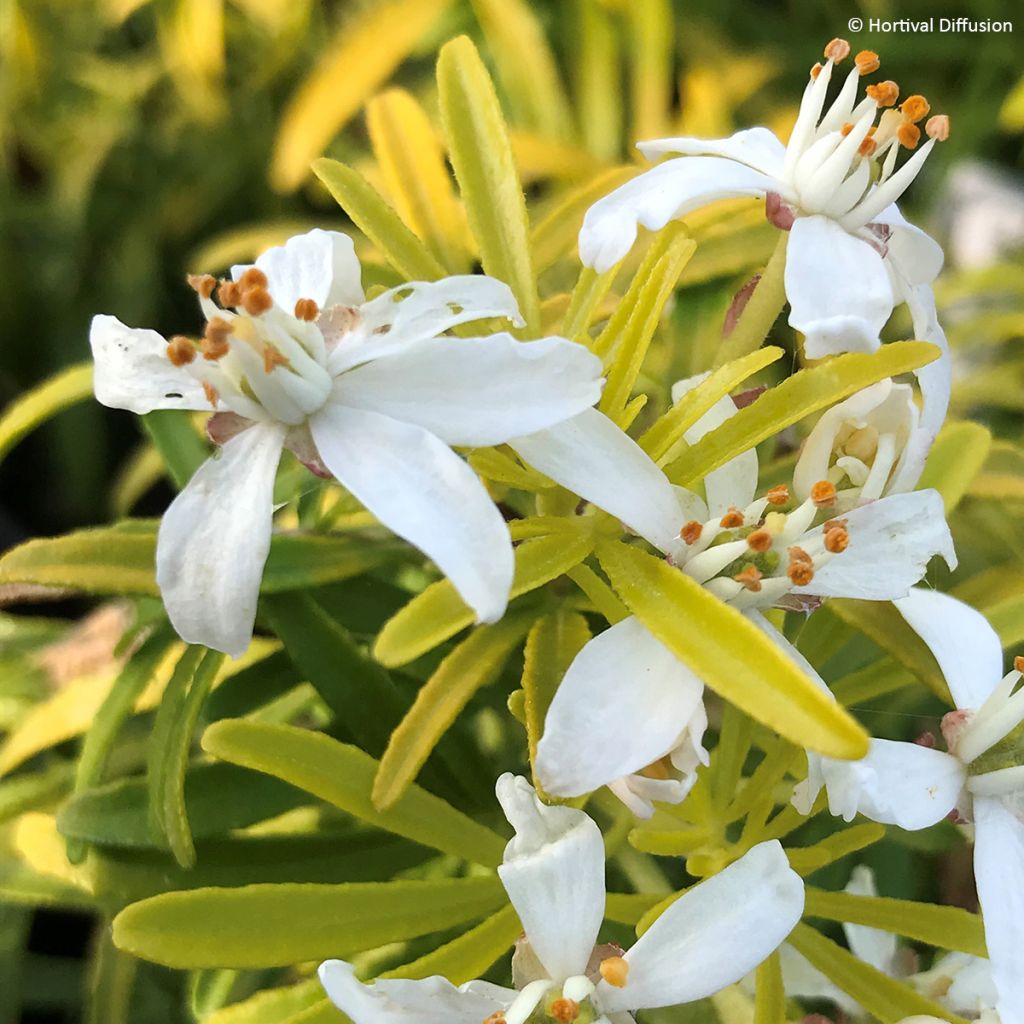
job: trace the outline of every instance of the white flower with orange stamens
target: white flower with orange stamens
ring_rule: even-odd
[[[547,439],[561,427],[516,446],[537,469],[626,522],[688,576],[746,615],[776,640],[785,643],[759,611],[770,606],[808,608],[831,596],[885,601],[904,596],[921,579],[932,556],[938,553],[953,567],[956,561],[940,495],[933,490],[890,495],[835,517],[836,488],[828,479],[815,482],[807,499],[787,511],[789,488],[775,487],[755,501],[758,473],[757,453],[749,450],[711,473],[704,480],[706,499],[671,484],[653,462],[623,461],[630,471],[627,478],[617,477],[613,461],[604,475],[559,457],[557,441]],[[539,782],[553,795],[574,798],[606,784],[639,815],[651,815],[652,801],[681,802],[695,781],[697,765],[708,758],[700,743],[706,721],[702,681],[635,618],[629,616],[588,642],[570,665],[549,708],[535,763]],[[734,401],[725,396],[688,431],[684,437],[691,445],[736,412]],[[673,397],[695,384],[697,378],[676,385]]]
[[[776,840],[759,844],[727,868],[684,893],[659,916],[632,948],[625,952],[609,946],[595,946],[605,907],[604,847],[600,829],[582,810],[542,804],[526,780],[506,774],[497,783],[497,796],[515,832],[498,872],[525,931],[513,962],[514,990],[479,980],[456,987],[444,979],[358,981],[352,965],[336,959],[320,965],[320,980],[334,1004],[356,1024],[630,1024],[633,1012],[701,1000],[736,982],[777,948],[802,915],[805,889]]]
[[[947,595],[916,588],[894,603],[897,611],[929,646],[945,677],[957,709],[947,714],[941,723],[948,753],[924,744],[875,739],[862,762],[840,762],[808,753],[809,777],[797,787],[792,800],[799,811],[808,813],[822,787],[826,789],[831,812],[851,821],[858,812],[875,821],[911,830],[929,827],[956,810],[959,819],[973,821],[975,840],[974,866],[998,1008],[1004,1024],[1024,1024],[1024,975],[1020,970],[1020,951],[1024,944],[1024,758],[1020,746],[1024,709],[1024,689],[1017,689],[1024,669],[1024,658],[1016,657],[1013,670],[1004,676],[1000,638],[980,613]],[[824,689],[825,684],[806,666]]]
[[[931,282],[942,268],[942,250],[929,236],[904,220],[894,204],[920,171],[935,143],[948,137],[949,123],[945,116],[931,117],[924,127],[929,140],[897,169],[899,148],[916,149],[921,133],[918,124],[930,111],[922,96],[911,96],[896,109],[899,87],[888,81],[867,88],[867,95],[857,102],[859,79],[879,67],[877,55],[867,50],[856,55],[854,67],[827,111],[824,104],[834,67],[850,54],[849,43],[836,39],[825,48],[826,63],[813,68],[788,145],[763,126],[741,131],[726,139],[673,138],[639,143],[640,150],[650,159],[669,153],[681,155],[653,168],[602,198],[587,212],[578,242],[583,263],[604,272],[625,256],[635,241],[638,224],[658,231],[670,221],[714,201],[730,197],[764,196],[769,220],[790,233],[786,257],[785,290],[791,309],[789,323],[806,336],[805,352],[811,359],[845,351],[872,351],[880,345],[879,333],[896,303],[906,301],[908,292]]]
[[[425,552],[445,572],[481,621],[496,621],[505,610],[513,573],[512,547],[506,524],[477,476],[449,446],[489,446],[554,425],[590,407],[601,394],[601,362],[581,345],[556,337],[521,343],[507,333],[475,338],[442,336],[453,326],[494,316],[518,322],[518,308],[507,285],[482,275],[403,285],[365,302],[351,239],[341,233],[313,230],[263,254],[253,267],[234,267],[232,281],[192,278],[208,323],[199,343],[178,335],[168,341],[154,331],[129,328],[110,315],[94,317],[90,339],[95,361],[95,394],[103,404],[143,414],[159,408],[216,411],[208,430],[221,449],[200,468],[164,514],[157,542],[157,580],[172,623],[183,638],[238,656],[246,649],[252,633],[260,580],[270,544],[273,482],[283,446],[290,448],[315,471],[334,476],[387,527]]]

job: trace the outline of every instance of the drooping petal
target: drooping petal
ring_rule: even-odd
[[[508,285],[493,278],[481,275],[451,276],[435,282],[412,282],[384,292],[360,307],[356,323],[328,356],[328,370],[335,376],[356,365],[400,351],[412,343],[439,336],[459,324],[495,317],[510,321],[518,327],[522,324],[515,299]]]
[[[521,343],[506,333],[483,338],[433,338],[413,343],[395,354],[368,362],[339,377],[334,386],[334,399],[349,407],[372,410],[423,427],[450,445],[487,446],[550,427],[592,406],[600,396],[603,368],[600,360],[581,345],[556,337]]]
[[[892,286],[879,252],[867,242],[848,233],[830,218],[816,215],[796,218],[790,234],[784,278],[786,294],[791,306],[789,324],[805,334],[804,352],[808,358],[815,359],[848,351],[871,352],[879,347],[881,330],[891,314],[894,302]]]
[[[366,985],[357,979],[352,965],[342,960],[329,960],[320,965],[318,972],[321,983],[331,1001],[356,1024],[480,1024],[492,1014],[502,1010],[514,1000],[516,992],[479,982],[470,982],[457,988],[442,977],[434,976],[422,980],[382,979]]]
[[[746,196],[762,196],[770,192],[784,190],[784,186],[773,177],[730,159],[695,156],[666,161],[623,185],[598,201],[587,211],[579,237],[579,252],[584,264],[604,273],[628,253],[636,238],[638,225],[658,231],[672,220],[719,199]]]
[[[913,588],[907,596],[893,602],[896,608],[907,622],[927,644],[938,662],[958,708],[979,710],[1002,677],[1003,660],[1001,640],[983,615],[968,605],[946,594],[923,588]]]
[[[912,586],[923,578],[929,561],[936,554],[941,555],[952,570],[956,565],[956,558],[940,495],[934,489],[901,494],[893,494],[844,514],[849,536],[849,546],[816,571],[814,578],[808,586],[794,589],[795,593],[874,600],[891,600],[906,596]],[[811,539],[819,537],[822,529],[818,527],[807,536]]]
[[[273,484],[287,428],[275,423],[257,423],[225,443],[220,452],[202,465],[165,512],[159,529],[156,553],[156,578],[172,625],[185,642],[204,645],[236,657],[244,653],[251,639],[261,578],[271,539]]]
[[[984,920],[986,940],[994,984],[999,997],[996,1005],[1002,1024],[1022,1024],[1024,1020],[1024,973],[1021,969],[1021,952],[1024,947],[1024,822],[1005,801],[991,798],[976,798],[974,803],[975,835],[974,869],[979,899]]]
[[[439,439],[419,426],[394,420],[379,413],[346,407],[331,401],[309,420],[310,429],[322,460],[338,480],[388,528],[423,551],[439,566],[482,622],[499,620],[506,606],[513,573],[511,541],[504,520],[473,470]]]
[[[804,883],[791,868],[780,844],[775,840],[757,845],[729,867],[691,889],[667,908],[624,956],[630,968],[623,988],[614,988],[603,981],[598,986],[598,998],[606,1011],[654,1008],[702,999],[739,980],[778,948],[800,918],[804,903]]]
[[[893,933],[862,925],[846,923],[843,927],[851,951],[861,960],[889,976],[894,976],[894,969],[898,946],[897,939]],[[875,897],[879,895],[872,870],[865,865],[856,865],[853,870],[844,891],[853,895]]]
[[[292,237],[283,245],[270,248],[258,257],[255,265],[267,275],[269,291],[278,306],[291,316],[294,312],[295,304],[301,298],[313,299],[321,310],[335,305],[356,306],[362,302],[364,295],[361,284],[361,268],[351,240],[346,234],[316,228],[302,235]],[[231,271],[236,281],[248,266],[234,266]]]
[[[905,219],[895,203],[876,217],[873,223],[889,228],[890,232],[886,245],[888,259],[898,267],[903,278],[913,285],[931,284],[941,271],[944,261],[944,254],[940,245],[925,232]]]
[[[917,744],[873,738],[867,756],[859,761],[840,761],[808,753],[809,763],[813,759],[807,785],[801,784],[794,794],[794,805],[803,813],[808,813],[821,786],[826,788],[831,813],[850,822],[858,812],[878,823],[896,825],[907,830],[923,829],[943,819],[955,806],[966,779],[965,769],[958,759],[944,752]]]
[[[626,618],[589,641],[575,658],[561,682],[547,714],[536,762],[539,781],[546,791],[559,796],[580,796],[650,765],[674,749],[701,704],[704,684],[634,617]]]
[[[97,400],[105,406],[143,414],[159,409],[212,410],[200,383],[183,368],[175,367],[167,357],[168,341],[155,331],[128,327],[111,315],[93,316],[90,329],[90,344],[94,361],[94,390]]]
[[[665,550],[676,537],[684,520],[675,491],[664,474],[642,449],[609,419],[597,410],[589,409],[568,420],[531,435],[511,439],[509,443],[530,465],[576,494],[614,516],[658,548]]]
[[[559,981],[584,973],[605,911],[604,842],[597,825],[584,812],[564,806],[548,806],[540,801],[526,779],[506,773],[498,781],[495,793],[516,834],[508,843],[499,873],[535,954],[552,979]]]
[[[930,998],[939,998],[941,1004],[956,1013],[974,1018],[987,1008],[994,1007],[998,999],[992,978],[991,964],[988,959],[960,952],[950,952],[939,957],[929,970],[910,976],[907,980],[915,990]]]
[[[637,147],[647,159],[652,161],[665,154],[675,154],[689,156],[717,156],[741,163],[771,177],[780,178],[785,157],[785,147],[775,134],[765,127],[756,127],[739,131],[727,138],[710,140],[687,137],[667,138],[637,143]]]

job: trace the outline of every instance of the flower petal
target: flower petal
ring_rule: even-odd
[[[508,844],[498,873],[519,917],[532,948],[551,978],[559,982],[585,972],[605,912],[604,842],[598,826],[582,811],[562,806],[548,806],[541,802],[526,779],[506,773],[498,781],[495,793],[516,833]]]
[[[364,295],[361,284],[361,268],[351,239],[345,234],[316,228],[302,235],[294,236],[282,245],[270,248],[257,258],[255,265],[267,275],[269,290],[277,305],[292,316],[299,298],[311,298],[321,310],[336,305],[356,306],[363,302]],[[248,266],[233,266],[232,275],[237,280]]]
[[[111,315],[98,315],[93,317],[90,330],[90,344],[94,360],[94,390],[97,400],[105,406],[143,414],[159,409],[212,410],[200,383],[181,368],[174,366],[167,357],[168,341],[155,331],[128,327]]]
[[[894,601],[894,605],[907,622],[927,644],[938,662],[958,708],[978,710],[1002,678],[1003,661],[1001,640],[983,615],[968,605],[948,595],[923,588],[913,588],[906,597]]]
[[[887,243],[887,258],[898,266],[903,277],[912,284],[931,284],[943,268],[944,254],[940,245],[925,232],[905,219],[896,204],[892,204],[874,219],[873,223],[887,226],[891,231]]]
[[[648,766],[676,748],[691,719],[702,707],[703,683],[634,617],[627,617],[589,641],[577,655],[562,680],[547,713],[543,735],[538,745],[536,767],[540,784],[553,795],[569,797],[582,795]]]
[[[356,1024],[480,1024],[492,1014],[505,1008],[516,996],[515,991],[471,982],[457,988],[442,977],[434,976],[419,980],[381,979],[366,985],[357,979],[353,965],[341,960],[329,960],[320,965],[318,972],[321,983],[331,1001]]]
[[[860,960],[874,967],[886,975],[893,976],[898,946],[896,935],[892,933],[868,926],[845,923],[843,927],[850,949]],[[879,895],[872,870],[867,865],[858,865],[853,868],[849,882],[844,888],[845,892],[854,895],[875,897]]]
[[[879,252],[867,242],[848,233],[830,218],[817,215],[796,218],[790,234],[784,278],[786,294],[791,306],[789,321],[791,326],[805,334],[804,352],[813,360],[848,351],[872,352],[880,345],[880,332],[892,312],[894,297],[888,274]]]
[[[912,586],[921,580],[932,557],[939,553],[953,570],[956,565],[956,558],[940,495],[934,489],[890,495],[844,514],[849,535],[849,546],[816,571],[814,578],[808,586],[794,589],[795,593],[874,600],[890,600],[906,596]],[[808,533],[808,538],[816,538],[821,534],[822,526]]]
[[[719,199],[744,196],[762,196],[771,191],[778,191],[784,187],[772,177],[730,159],[695,156],[666,161],[616,189],[593,205],[586,213],[579,237],[579,251],[583,263],[601,273],[609,269],[629,252],[636,239],[638,223],[651,230],[659,230],[672,220]]]
[[[684,520],[675,491],[664,474],[642,449],[609,419],[597,410],[588,409],[574,417],[545,430],[509,440],[510,445],[532,466],[566,488],[617,518],[651,543],[664,551],[675,539]]]
[[[452,445],[487,446],[506,442],[510,438],[539,431],[569,418],[594,404],[600,396],[603,368],[600,360],[581,345],[556,337],[521,343],[507,333],[483,338],[431,338],[411,344],[399,352],[364,364],[337,378],[333,397],[346,406],[376,411],[402,421],[415,423]]]
[[[257,423],[231,439],[199,468],[165,513],[159,527],[156,555],[156,578],[172,625],[185,642],[204,645],[238,658],[249,646],[255,617],[260,582],[271,539],[273,487],[286,429],[276,423]]]
[[[322,460],[339,481],[388,528],[426,553],[449,578],[481,622],[496,622],[505,611],[513,573],[513,555],[507,526],[476,474],[437,437],[418,426],[395,420],[381,414],[328,402],[308,423]]]
[[[669,906],[625,955],[629,970],[624,988],[614,988],[603,981],[598,986],[598,996],[605,1011],[653,1008],[694,1001],[708,996],[739,980],[778,948],[800,918],[804,903],[804,885],[791,868],[780,844],[775,840],[757,845],[729,867],[691,889]]]
[[[777,177],[781,176],[786,150],[784,145],[773,132],[763,126],[739,131],[725,139],[708,140],[689,137],[676,137],[637,143],[637,147],[648,160],[653,160],[667,153],[692,156],[717,156],[744,164],[766,175]]]
[[[1024,1020],[1024,973],[1021,969],[1021,951],[1024,946],[1024,823],[1003,800],[977,797],[974,804],[975,836],[974,868],[978,894],[985,925],[985,934],[994,984],[999,997],[996,1007],[1002,1024],[1022,1024]]]

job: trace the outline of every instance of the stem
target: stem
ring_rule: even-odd
[[[722,342],[715,363],[716,367],[754,352],[761,346],[786,302],[784,275],[789,232],[780,232],[779,240],[765,269],[731,334]]]

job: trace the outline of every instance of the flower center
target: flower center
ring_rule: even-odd
[[[1024,688],[1015,689],[1024,671],[1024,657],[1018,656],[1014,659],[1014,669],[1003,678],[982,706],[975,712],[960,710],[948,713],[943,720],[943,731],[949,750],[967,764],[971,781],[969,786],[974,792],[1002,793],[1024,788]]]

